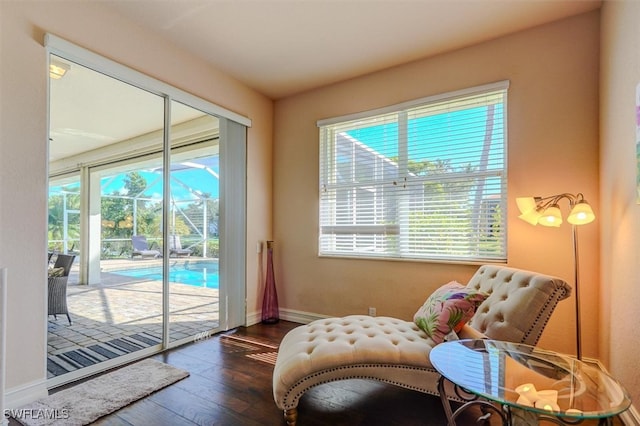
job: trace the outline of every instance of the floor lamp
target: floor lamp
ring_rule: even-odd
[[[579,262],[577,233],[576,226],[583,225],[591,222],[596,218],[591,207],[581,193],[576,194],[564,193],[546,197],[521,197],[516,199],[517,204],[521,214],[519,218],[533,225],[539,224],[545,226],[558,227],[563,223],[561,212],[559,206],[559,202],[564,199],[569,201],[570,212],[567,220],[572,226],[572,231],[574,266],[575,301],[577,360],[582,360],[580,302],[579,293]]]

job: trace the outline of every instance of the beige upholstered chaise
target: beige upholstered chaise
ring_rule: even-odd
[[[436,343],[412,322],[394,318],[355,315],[339,318],[320,319],[291,330],[281,342],[273,375],[273,391],[276,405],[283,410],[288,425],[295,425],[297,418],[297,406],[300,398],[309,388],[328,382],[352,378],[377,380],[406,388],[437,395],[437,381],[439,376],[429,361],[429,352]],[[570,296],[571,287],[561,279],[528,271],[493,265],[484,265],[479,268],[466,286],[489,294],[486,300],[480,304],[474,316],[460,333],[460,337],[487,337],[493,339],[535,345],[558,302]]]

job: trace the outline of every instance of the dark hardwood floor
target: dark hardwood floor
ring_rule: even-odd
[[[285,425],[282,413],[274,404],[271,385],[273,366],[268,360],[272,359],[277,346],[286,332],[299,324],[282,321],[273,325],[257,325],[228,332],[154,356],[153,358],[190,371],[190,376],[95,422],[98,426],[122,425],[151,426],[172,425]],[[393,426],[429,425],[440,426],[446,423],[440,400],[436,397],[372,381],[348,380],[319,386],[307,392],[300,400],[298,426],[340,425]],[[459,424],[476,424],[464,419]],[[586,421],[582,425],[589,426],[597,423]],[[10,426],[19,425],[11,419]],[[267,360],[254,359],[256,355]],[[616,419],[615,425],[623,424]]]

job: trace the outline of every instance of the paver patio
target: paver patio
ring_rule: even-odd
[[[70,275],[67,298],[72,323],[70,326],[65,315],[50,316],[48,323],[48,347],[49,365],[53,361],[62,368],[49,368],[49,378],[64,373],[63,368],[69,371],[82,367],[83,359],[78,360],[78,356],[87,354],[87,348],[120,342],[124,345],[128,343],[141,348],[150,346],[160,341],[162,336],[162,282],[131,278],[108,271],[120,268],[147,267],[160,264],[161,260],[143,261],[119,260],[103,262],[100,285],[77,285],[77,270]],[[170,341],[197,335],[219,326],[219,289],[200,287],[177,283],[170,283]],[[136,349],[126,346],[130,351]],[[116,348],[113,352],[120,355]],[[135,341],[130,336],[137,336]],[[90,360],[94,363],[100,360]]]

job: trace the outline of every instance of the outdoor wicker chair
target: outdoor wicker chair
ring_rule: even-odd
[[[72,323],[68,310],[67,303],[67,284],[70,270],[75,258],[73,255],[58,254],[55,262],[48,279],[48,315],[54,315],[54,318],[57,319],[57,314],[65,314],[71,326]]]

